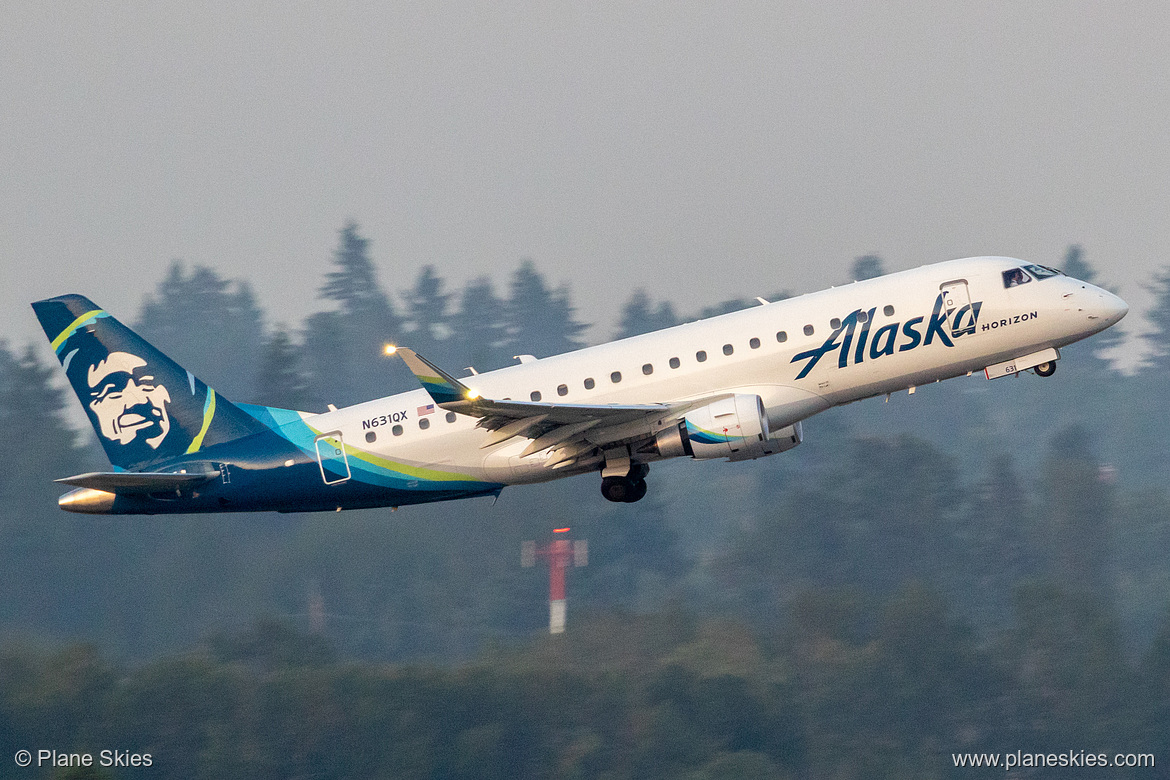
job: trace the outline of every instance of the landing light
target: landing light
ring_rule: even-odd
[[[480,394],[478,391],[469,389],[466,395],[467,400],[475,400],[479,398]]]
[[[384,347],[384,354],[388,356],[395,354],[397,349],[396,345],[386,344]]]

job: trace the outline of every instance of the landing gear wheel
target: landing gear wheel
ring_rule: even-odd
[[[602,479],[601,491],[604,497],[609,501],[621,503],[633,503],[644,497],[647,491],[647,485],[643,479],[632,479],[628,477],[608,477]]]
[[[1056,367],[1055,361],[1047,361],[1049,362],[1042,363],[1034,367],[1033,370],[1036,375],[1043,377],[1050,377],[1055,373]]]

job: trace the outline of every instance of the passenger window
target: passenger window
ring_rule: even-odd
[[[895,312],[895,308],[891,305],[886,305],[883,310],[884,315],[888,317],[893,316]]]
[[[776,335],[776,340],[781,343],[786,342],[788,337],[786,331],[779,331]]]
[[[446,421],[449,423],[454,423],[457,418],[457,414],[454,412],[448,412],[446,415]]]
[[[732,355],[734,350],[733,346],[730,344],[725,344],[722,349],[723,353],[728,356]]]
[[[365,439],[367,443],[371,443],[375,442],[376,438],[376,432],[370,431],[365,434]]]
[[[562,384],[557,387],[557,392],[559,396],[564,396],[568,394],[568,388],[566,384]]]
[[[653,368],[652,364],[648,363],[642,366],[642,373],[645,375],[651,375],[653,372]]]
[[[534,402],[539,402],[542,396],[539,391],[533,391],[530,395],[531,400]]]
[[[394,436],[398,436],[402,435],[403,431],[403,427],[399,424],[395,424],[392,428],[392,433]]]
[[[419,427],[421,430],[425,430],[429,428],[430,424],[429,418],[420,418],[419,421]]]
[[[761,343],[759,339],[753,337],[749,342],[749,346],[753,349],[757,349],[760,347]]]
[[[1010,288],[1028,283],[1033,280],[1020,268],[1014,268],[1007,271],[1003,272],[1003,282],[1005,288]]]
[[[707,358],[706,352],[701,350],[696,353],[696,358],[697,362],[705,362]]]
[[[857,317],[858,322],[863,324],[867,322],[868,318],[868,312],[864,311],[859,311]]]
[[[833,318],[830,322],[830,327],[835,330],[841,328],[841,320],[838,318]]]
[[[611,382],[616,384],[620,382],[622,378],[620,371],[616,371],[611,373]]]
[[[803,329],[804,335],[809,336],[813,335],[814,331],[813,325],[809,324],[805,325]]]
[[[680,359],[676,357],[672,357],[669,361],[670,368],[675,369],[679,368],[681,364]]]
[[[589,391],[595,387],[595,382],[593,378],[586,378],[584,381],[584,388]]]

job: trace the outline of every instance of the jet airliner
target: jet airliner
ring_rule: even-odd
[[[56,481],[76,488],[58,500],[67,511],[97,514],[153,514],[269,510],[303,512],[405,505],[498,494],[505,487],[588,473],[599,474],[602,494],[612,502],[636,502],[646,494],[650,464],[669,458],[747,460],[785,452],[802,443],[804,420],[834,406],[979,371],[990,379],[1027,372],[1051,377],[1062,347],[1103,330],[1123,319],[1129,308],[1119,296],[1050,268],[998,256],[942,262],[542,359],[525,357],[516,365],[459,379],[407,347],[386,347],[417,376],[421,388],[320,414],[230,402],[82,295],[66,295],[31,304],[113,467],[113,471],[81,474]]]

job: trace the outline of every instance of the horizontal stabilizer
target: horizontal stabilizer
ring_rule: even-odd
[[[78,487],[89,488],[116,494],[145,494],[187,489],[194,487],[221,475],[218,471],[193,473],[137,472],[91,472],[55,480],[55,482]]]

